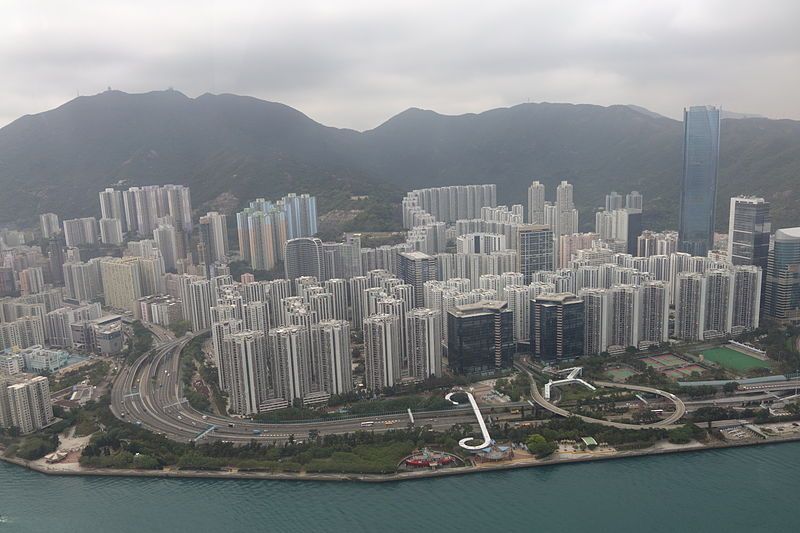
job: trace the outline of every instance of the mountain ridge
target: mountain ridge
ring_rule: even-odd
[[[592,210],[603,203],[603,195],[612,190],[624,193],[636,188],[645,194],[645,224],[654,228],[675,226],[682,157],[682,122],[630,105],[599,106],[590,104],[528,103],[457,115],[445,115],[432,110],[408,108],[366,132],[326,126],[290,106],[242,95],[205,93],[193,99],[174,89],[135,94],[113,91],[75,98],[49,111],[21,117],[0,130],[0,221],[32,221],[39,212],[53,211],[64,217],[97,215],[97,191],[123,178],[134,184],[177,182],[191,186],[195,206],[201,208],[221,195],[232,194],[239,202],[259,196],[275,197],[291,191],[317,193],[322,210],[353,208],[350,196],[369,195],[395,203],[404,191],[422,186],[485,182],[497,183],[500,202],[525,204],[525,190],[532,179],[544,180],[550,197],[561,178],[572,181],[584,228],[593,226]],[[800,198],[794,186],[800,176],[800,122],[786,119],[740,118],[723,119],[718,197],[718,228],[726,224],[728,197],[737,194],[761,194],[773,203],[776,228],[792,223],[793,207]]]

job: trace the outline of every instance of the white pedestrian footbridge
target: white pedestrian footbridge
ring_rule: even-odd
[[[474,412],[481,430],[483,441],[478,445],[470,445],[469,442],[478,440],[472,437],[468,437],[460,440],[458,445],[465,450],[474,451],[485,449],[491,445],[492,441],[480,410],[476,402],[474,397],[471,393],[464,391],[455,391],[448,393],[444,398],[455,405],[459,405],[459,403],[451,398],[454,394],[465,394],[469,401]]]
[[[556,381],[550,380],[544,387],[544,395],[545,399],[550,400],[551,398],[551,388],[555,386],[575,384],[583,385],[593,391],[596,390],[596,387],[582,379],[577,377],[582,374],[582,367],[573,367],[558,371],[557,374],[566,374],[565,378]]]

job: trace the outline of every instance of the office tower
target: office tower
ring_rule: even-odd
[[[769,252],[771,232],[770,204],[762,198],[741,196],[731,198],[730,205],[728,237],[728,260],[735,265],[754,265],[766,270]]]
[[[760,309],[762,286],[762,271],[759,267],[752,265],[739,265],[733,267],[732,273],[733,281],[731,289],[730,317],[729,322],[730,332],[737,335],[747,330],[752,330],[758,327],[760,318]]]
[[[53,213],[45,213],[40,215],[40,227],[43,239],[49,239],[61,232],[61,229],[59,219],[57,215]]]
[[[50,277],[54,283],[63,283],[62,268],[67,259],[65,256],[63,245],[64,245],[63,237],[59,234],[50,239],[47,245],[47,254],[49,265]],[[80,255],[78,249],[74,248],[72,249]]]
[[[642,213],[641,209],[629,208],[625,208],[620,215],[618,240],[626,241],[626,249],[627,253],[633,255],[637,253],[637,238],[641,233],[643,228],[642,223]]]
[[[533,181],[528,190],[528,224],[544,224],[545,222],[544,214],[545,206],[545,185],[537,181]]]
[[[519,270],[523,275],[525,284],[531,283],[534,273],[543,270],[554,270],[554,251],[553,232],[547,225],[520,225],[517,229],[517,252],[519,264]]]
[[[408,372],[411,377],[419,379],[426,379],[432,376],[442,376],[442,339],[441,316],[440,312],[426,308],[416,308],[406,313],[406,331],[407,335],[406,356],[408,363]]]
[[[227,256],[229,250],[228,239],[226,216],[217,212],[210,212],[199,219],[200,241],[204,248],[205,256],[201,258],[201,262],[207,265],[218,262],[226,262]]]
[[[120,227],[122,232],[127,231],[124,203],[122,191],[116,190],[112,188],[107,188],[99,193],[100,206],[102,219],[115,219],[120,221]]]
[[[645,345],[656,345],[668,341],[669,335],[669,285],[664,281],[655,280],[642,283],[640,291],[639,343]]]
[[[49,384],[47,378],[42,376],[39,376],[12,384],[0,382],[0,421],[5,428],[14,427],[18,428],[21,434],[28,434],[42,429],[51,424],[54,420],[50,396]]]
[[[681,340],[697,341],[703,339],[706,300],[705,279],[702,274],[694,272],[681,272],[677,277],[675,303],[675,337]]]
[[[324,268],[324,260],[322,242],[319,238],[300,237],[288,240],[285,246],[285,266],[286,278],[290,280],[303,276],[313,276],[320,280],[326,279]]]
[[[425,282],[435,280],[437,272],[437,263],[435,258],[421,252],[404,252],[399,254],[398,271],[398,275],[405,283],[410,285],[414,288],[415,300],[415,307],[421,307],[424,305],[424,286]]]
[[[165,270],[169,272],[174,272],[176,268],[176,262],[179,257],[178,236],[176,229],[171,225],[161,224],[153,231],[154,240],[163,259]]]
[[[593,288],[587,288],[580,291],[579,296],[584,302],[584,322],[585,326],[584,341],[584,354],[589,355],[597,355],[605,351],[609,344],[609,340],[611,316],[608,293],[607,289]],[[538,297],[537,293],[534,298]]]
[[[705,306],[703,339],[713,338],[725,335],[730,329],[730,322],[732,279],[732,272],[727,269],[715,269],[706,271],[704,275],[705,287]]]
[[[583,355],[585,331],[585,322],[584,303],[582,299],[571,293],[557,293],[537,296],[531,303],[530,325],[530,339],[531,351],[535,357],[546,361],[550,361],[575,358]]]
[[[627,284],[615,284],[608,291],[610,318],[609,345],[625,348],[631,346],[638,347],[639,340],[640,316],[641,311],[639,287]]]
[[[124,258],[112,258],[104,259],[100,264],[100,269],[105,303],[108,307],[127,310],[134,314],[136,313],[136,300],[144,295],[141,284],[140,257],[126,257]]]
[[[99,220],[100,236],[101,243],[115,245],[121,245],[123,242],[123,235],[121,222],[119,219],[109,218],[103,218]]]
[[[98,239],[97,220],[91,216],[85,218],[65,220],[63,224],[66,246],[73,247],[84,244],[92,245],[98,243]]]
[[[269,376],[268,345],[263,331],[244,331],[227,335],[222,339],[223,357],[226,361],[230,372],[228,388],[231,412],[242,415],[250,415],[258,413],[261,405],[268,397],[269,384],[268,380]]]
[[[615,191],[613,191],[605,196],[605,211],[612,211],[618,209],[622,209],[624,206],[624,198],[620,194]]]
[[[273,329],[269,331],[270,347],[270,364],[273,393],[276,397],[284,399],[290,405],[296,400],[303,400],[308,393],[312,392],[312,358],[309,333],[303,326],[290,325]]]
[[[511,367],[513,363],[513,356],[516,348],[513,335],[513,314],[505,301],[482,301],[476,303],[455,306],[447,311],[447,352],[450,369],[457,374],[468,374],[492,372]]]
[[[637,210],[642,211],[643,209],[643,198],[642,194],[637,191],[633,191],[626,195],[624,208]]]
[[[684,110],[684,146],[683,177],[680,203],[679,250],[697,256],[704,256],[712,248],[713,242],[718,166],[720,130],[719,109],[711,106],[694,106]]]
[[[321,389],[332,395],[340,395],[353,391],[350,336],[350,323],[343,320],[326,320],[312,326],[312,337],[314,341],[314,351],[319,362],[320,372]]]
[[[398,316],[389,314],[375,314],[364,319],[363,328],[365,351],[365,384],[368,390],[379,391],[385,388],[394,386],[401,379],[401,339]]]
[[[800,322],[800,256],[800,227],[779,229],[775,233],[772,245],[769,253],[765,287],[765,313],[770,317],[783,322]]]

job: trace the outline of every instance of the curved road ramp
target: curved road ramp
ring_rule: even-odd
[[[675,412],[663,420],[650,424],[631,424],[597,419],[572,413],[551,403],[541,395],[531,373],[521,365],[516,368],[527,373],[531,382],[531,394],[535,402],[546,410],[563,417],[576,416],[584,421],[623,429],[636,429],[667,428],[678,427],[675,423],[683,417],[686,412],[686,408],[682,400],[675,395],[671,393],[650,387],[601,381],[595,381],[594,384],[599,387],[617,388],[659,395],[671,401],[675,406]]]

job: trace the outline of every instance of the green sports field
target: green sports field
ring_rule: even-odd
[[[762,368],[769,367],[768,363],[729,348],[722,347],[706,350],[701,352],[706,360],[716,363],[728,369],[739,371],[744,371],[756,368]]]

